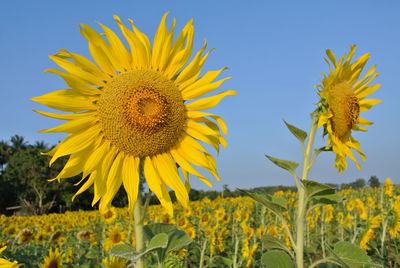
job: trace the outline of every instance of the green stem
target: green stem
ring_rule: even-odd
[[[233,264],[233,268],[237,268],[238,267],[237,264],[237,258],[239,246],[239,240],[236,233],[235,232],[234,238],[235,236],[235,242],[234,255]]]
[[[304,268],[304,238],[305,214],[307,205],[306,194],[303,185],[298,185],[298,206],[296,224],[296,248],[295,248],[297,268]],[[308,179],[308,175],[310,168],[311,170],[310,159],[312,154],[313,146],[314,141],[317,128],[318,117],[314,113],[312,116],[312,124],[309,132],[307,144],[304,154],[303,164],[303,168],[301,180],[303,181]]]
[[[199,268],[202,268],[204,264],[204,259],[206,248],[207,243],[207,239],[206,237],[203,243],[201,251],[200,260]]]
[[[134,227],[135,231],[136,251],[137,252],[143,252],[144,250],[144,244],[143,227],[144,211],[141,204],[141,198],[142,200],[141,191],[141,187],[139,187],[138,196],[137,200],[134,207],[134,221],[135,225]],[[136,268],[145,268],[144,256],[141,256],[136,263]]]

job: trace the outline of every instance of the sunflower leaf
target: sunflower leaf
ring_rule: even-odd
[[[279,250],[272,250],[264,253],[261,258],[261,261],[264,267],[269,268],[293,268],[294,266],[293,260],[291,258],[286,252]]]
[[[283,217],[282,213],[286,211],[286,204],[287,202],[285,198],[281,197],[274,196],[267,194],[258,192],[239,189],[242,192],[263,205],[278,216]]]
[[[265,155],[270,161],[279,167],[289,171],[290,173],[294,174],[295,172],[295,171],[299,165],[298,163],[286,160],[284,160],[272,157],[268,155]]]
[[[343,241],[335,243],[332,254],[339,262],[344,263],[349,267],[362,268],[366,267],[370,268],[377,267],[382,267],[381,265],[373,263],[371,259],[367,254],[368,253],[356,245],[349,242]]]
[[[328,185],[319,183],[319,182],[314,181],[310,180],[303,180],[302,182],[306,190],[306,194],[308,198],[311,198],[315,196],[328,195],[333,194],[337,191],[334,188]]]
[[[295,126],[288,123],[284,120],[283,120],[285,124],[291,133],[302,143],[304,143],[306,138],[307,138],[307,133],[301,129],[300,129]]]
[[[264,248],[269,249],[278,249],[283,250],[290,254],[293,257],[291,252],[286,245],[285,242],[271,235],[267,234],[265,234],[262,239],[262,241]]]
[[[132,246],[128,244],[118,244],[120,245],[116,245],[111,248],[108,253],[112,256],[116,256],[121,258],[129,260],[134,261],[137,256],[140,254],[136,252],[133,246]]]

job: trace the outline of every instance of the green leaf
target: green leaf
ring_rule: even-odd
[[[303,180],[302,182],[306,190],[306,196],[309,198],[316,196],[323,195],[328,195],[333,194],[337,191],[334,188],[328,185],[322,184],[318,182],[310,180]]]
[[[279,216],[283,217],[282,213],[286,211],[286,204],[287,202],[285,198],[281,197],[273,196],[265,193],[255,192],[256,191],[243,190],[239,189],[240,191],[249,196],[256,201],[260,203],[273,212]]]
[[[349,267],[360,268],[364,268],[381,267],[381,265],[373,263],[371,259],[364,250],[356,245],[349,242],[344,241],[340,241],[335,244],[333,250],[334,256],[339,262],[343,262]]]
[[[176,229],[169,237],[169,242],[166,250],[168,251],[166,252],[179,250],[188,245],[193,241],[191,237],[185,232],[181,230]]]
[[[176,230],[176,226],[172,224],[159,223],[155,223],[153,224],[149,224],[144,226],[143,230],[145,235],[148,240],[151,240],[153,236],[160,233],[164,233],[168,234]]]
[[[290,250],[287,247],[284,241],[281,240],[271,235],[267,234],[264,234],[262,240],[263,246],[267,249],[280,249],[285,251],[291,254]]]
[[[300,129],[295,126],[288,123],[284,120],[284,122],[287,127],[292,134],[302,143],[304,143],[304,142],[307,137],[307,133],[301,129]]]
[[[145,225],[143,229],[146,237],[151,241],[155,237],[160,234],[167,235],[167,243],[166,247],[157,249],[157,253],[160,264],[165,260],[168,252],[172,251],[179,250],[188,245],[192,242],[192,238],[182,230],[177,229],[175,225],[172,224],[156,223],[154,224]]]
[[[150,241],[146,250],[147,251],[153,250],[159,248],[166,248],[168,244],[168,235],[165,233],[160,233],[156,235],[150,240]]]
[[[265,155],[269,160],[279,167],[283,168],[283,169],[287,170],[294,175],[295,171],[299,165],[298,163],[286,160],[283,160],[266,155]]]
[[[112,256],[116,256],[125,259],[134,261],[133,260],[139,255],[131,245],[127,244],[118,244],[120,245],[116,245],[111,248],[108,253]]]
[[[334,194],[322,195],[315,196],[311,199],[313,205],[321,205],[336,204],[342,201],[342,197],[341,197],[335,193]]]
[[[268,251],[262,255],[261,260],[262,264],[267,268],[293,268],[294,266],[293,260],[290,257],[286,252],[278,250],[270,250],[272,251]]]

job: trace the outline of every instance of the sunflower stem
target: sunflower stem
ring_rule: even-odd
[[[139,187],[138,196],[134,208],[135,239],[136,243],[136,252],[140,252],[140,253],[144,251],[144,245],[143,226],[143,222],[145,210],[142,207],[142,200],[141,202],[142,196],[142,187]],[[135,267],[140,268],[145,268],[144,255],[137,260],[136,265]]]
[[[305,189],[302,184],[297,184],[298,192],[298,206],[296,224],[296,248],[295,246],[296,260],[297,268],[304,268],[304,231],[307,203]],[[308,175],[313,163],[313,162],[310,163],[316,131],[318,127],[318,113],[314,112],[312,115],[312,124],[309,132],[307,144],[306,149],[304,153],[303,166],[302,176],[301,180],[303,181],[308,179]]]

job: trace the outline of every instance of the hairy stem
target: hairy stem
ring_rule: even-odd
[[[296,248],[295,248],[297,268],[304,268],[304,231],[307,203],[305,189],[303,185],[298,185],[298,206],[296,224]],[[308,175],[310,170],[313,163],[310,163],[313,148],[314,140],[317,128],[318,117],[314,113],[312,116],[312,124],[308,136],[307,145],[304,153],[303,164],[303,168],[301,180],[303,181],[308,179]]]
[[[134,223],[136,247],[136,252],[143,252],[144,250],[144,245],[143,226],[144,211],[142,207],[141,200],[142,196],[141,195],[141,190],[139,186],[139,188],[138,197],[134,207]],[[143,256],[138,259],[138,260],[135,267],[140,268],[145,268],[144,256],[143,258]]]

